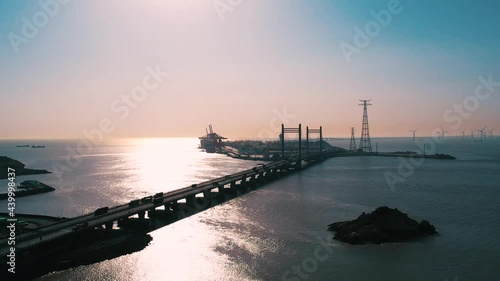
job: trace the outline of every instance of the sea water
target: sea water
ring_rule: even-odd
[[[37,280],[302,280],[461,280],[499,280],[500,245],[498,238],[500,227],[500,143],[497,139],[480,142],[450,139],[436,144],[436,152],[454,155],[458,160],[437,160],[427,159],[412,166],[414,170],[403,175],[403,181],[391,186],[385,177],[389,173],[401,176],[398,169],[405,160],[388,157],[347,157],[331,158],[320,164],[281,179],[235,199],[152,232],[153,239],[150,245],[141,251],[98,263],[48,274]],[[111,206],[156,193],[169,191],[252,167],[259,162],[233,159],[222,155],[199,152],[195,138],[170,138],[166,139],[128,139],[109,141],[95,146],[79,157],[71,157],[71,151],[76,148],[77,140],[0,141],[0,153],[25,163],[28,168],[46,169],[57,173],[17,177],[18,182],[30,179],[38,180],[56,188],[54,192],[17,199],[17,212],[69,217],[92,211],[103,206]],[[416,220],[428,219],[437,229],[439,235],[405,243],[353,246],[332,240],[326,226],[333,222],[353,219],[382,205],[398,208]],[[380,151],[416,151],[420,148],[410,139],[372,139]],[[47,147],[38,149],[15,147],[26,142]],[[332,140],[332,144],[348,148],[349,140]],[[6,191],[7,180],[0,180],[0,192]]]

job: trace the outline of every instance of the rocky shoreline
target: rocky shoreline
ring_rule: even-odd
[[[14,169],[16,177],[19,176],[26,175],[41,174],[52,173],[49,171],[45,170],[33,169],[29,169],[25,168],[25,164],[17,160],[10,158],[6,156],[0,156],[0,179],[7,179],[8,177],[8,168]]]
[[[334,239],[347,243],[355,245],[371,243],[372,244],[378,244],[407,241],[413,239],[433,235],[437,233],[434,226],[424,219],[420,223],[415,220],[408,217],[408,215],[396,209],[392,209],[383,205],[371,213],[367,214],[363,212],[356,220],[336,222],[329,225],[328,230],[335,232]]]
[[[118,230],[95,229],[84,233],[79,236],[74,238],[71,243],[60,241],[56,244],[46,246],[34,252],[31,256],[19,260],[16,266],[16,280],[30,280],[42,276],[51,272],[64,270],[79,266],[92,264],[124,255],[139,251],[148,246],[152,239],[149,234],[141,232]],[[71,245],[62,252],[60,248],[66,244]],[[1,275],[7,270],[2,270],[2,274],[0,274],[0,280],[4,280]]]

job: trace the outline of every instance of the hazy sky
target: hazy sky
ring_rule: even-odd
[[[453,134],[486,126],[500,132],[500,85],[487,87],[479,86],[480,100],[475,94],[481,76],[500,82],[499,1],[400,1],[399,5],[392,0],[360,1],[179,0],[175,1],[70,1],[66,4],[57,4],[56,0],[26,1],[0,0],[0,85],[2,121],[0,125],[0,138],[82,138],[84,130],[90,131],[99,128],[99,122],[105,122],[104,128],[113,127],[113,132],[105,132],[106,137],[200,136],[210,122],[218,133],[233,138],[254,138],[276,133],[286,108],[285,120],[290,127],[299,123],[313,127],[323,125],[326,136],[349,136],[350,127],[355,127],[359,135],[362,121],[362,110],[357,99],[373,99],[369,110],[371,136],[410,136],[409,129],[420,128],[421,135],[429,135],[441,125]],[[369,42],[355,41],[356,29],[372,28]],[[348,61],[341,46],[357,48]],[[454,112],[454,105],[470,102],[460,115]],[[382,24],[374,24],[373,12],[381,14]]]

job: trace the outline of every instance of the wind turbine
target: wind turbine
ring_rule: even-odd
[[[466,130],[463,130],[462,133],[462,138],[465,139],[465,134]]]
[[[488,130],[489,134],[490,139],[493,139],[493,133],[494,129],[491,129],[489,132]]]
[[[440,138],[444,140],[445,136],[445,133],[449,133],[448,132],[444,130],[442,126],[441,127],[441,134]]]
[[[417,130],[418,132],[418,128],[414,130],[410,130],[413,134],[413,141],[415,141],[415,134]]]
[[[483,141],[483,137],[484,131],[487,126],[484,126],[481,130],[477,130],[480,134],[480,141],[482,142]]]

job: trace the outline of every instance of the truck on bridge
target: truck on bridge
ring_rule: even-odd
[[[110,207],[104,207],[100,208],[94,211],[94,215],[96,216],[100,215],[105,214],[108,212],[109,208]]]

